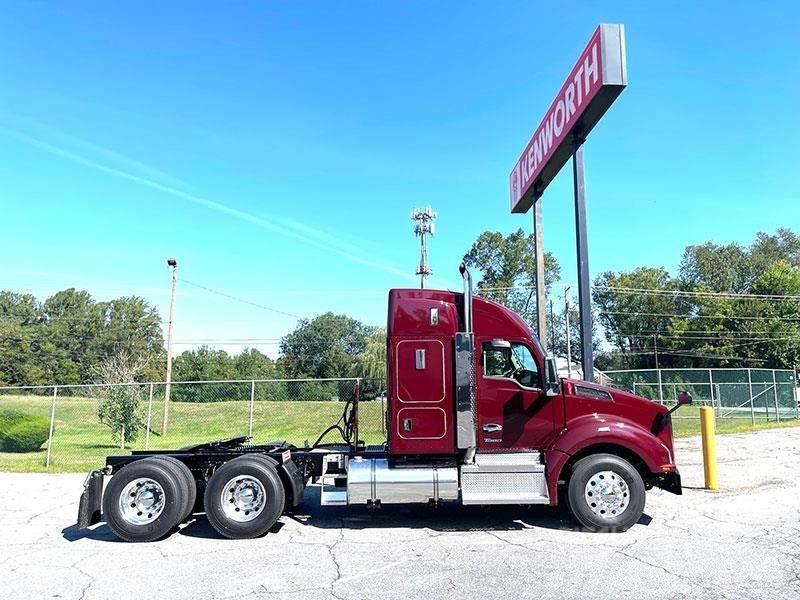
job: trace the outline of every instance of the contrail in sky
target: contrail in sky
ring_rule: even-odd
[[[112,167],[72,152],[37,138],[15,130],[6,130],[9,135],[21,142],[90,168],[187,201],[250,223],[264,229],[290,238],[325,251],[334,253],[352,262],[380,270],[409,279],[415,279],[412,275],[383,260],[375,260],[367,257],[374,253],[359,248],[326,232],[305,225],[291,218],[277,217],[275,221],[182,190],[174,186],[156,181],[153,176],[181,183],[180,181],[162,172],[120,154],[80,140],[81,145],[95,149],[108,156],[149,173],[151,177],[140,176],[119,168]]]

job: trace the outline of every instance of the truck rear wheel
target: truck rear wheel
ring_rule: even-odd
[[[626,530],[638,521],[645,507],[645,488],[641,475],[629,462],[615,455],[607,454],[596,454],[581,459],[574,466],[568,485],[567,496],[568,506],[575,519],[587,530],[597,532],[621,532]]]
[[[216,470],[206,486],[204,501],[207,516],[214,529],[223,536],[234,539],[243,539],[257,537],[267,532],[274,524],[283,511],[285,502],[285,492],[273,460],[267,457],[255,455],[244,455],[229,461]]]
[[[197,486],[194,477],[188,467],[182,462],[170,456],[164,455],[157,455],[150,458],[153,460],[162,461],[171,465],[174,471],[180,478],[183,482],[184,509],[179,522],[184,522],[193,512],[195,506],[197,495]]]
[[[184,483],[174,466],[166,462],[147,458],[131,463],[111,477],[103,497],[103,512],[107,523],[114,533],[123,540],[134,542],[154,541],[163,538],[178,524],[182,517],[186,501]]]

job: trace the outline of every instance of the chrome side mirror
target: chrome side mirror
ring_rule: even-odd
[[[559,395],[561,391],[560,388],[560,380],[558,376],[556,361],[552,355],[545,358],[545,394],[550,397]]]

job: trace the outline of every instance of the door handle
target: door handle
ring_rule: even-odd
[[[494,423],[489,423],[482,426],[482,430],[486,433],[496,433],[502,431],[502,426],[498,424]]]

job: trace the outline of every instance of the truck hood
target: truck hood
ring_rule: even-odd
[[[576,414],[593,412],[608,419],[618,419],[634,423],[656,436],[672,450],[672,441],[671,424],[667,423],[665,427],[661,426],[668,409],[658,403],[619,389],[579,380],[562,379],[562,388],[565,394],[567,419],[569,421],[572,406]]]

